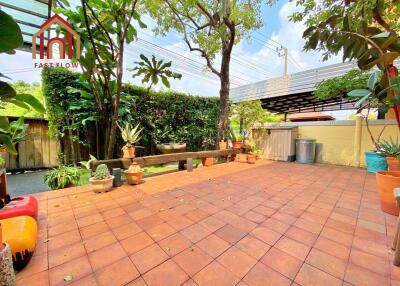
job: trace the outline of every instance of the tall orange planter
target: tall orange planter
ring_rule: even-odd
[[[376,171],[376,177],[380,196],[380,200],[381,208],[384,212],[394,215],[398,216],[399,212],[399,208],[397,207],[395,198],[393,192],[394,188],[400,187],[400,171]]]
[[[387,160],[388,168],[389,171],[400,171],[400,159],[398,159],[394,157],[387,157],[386,160]]]

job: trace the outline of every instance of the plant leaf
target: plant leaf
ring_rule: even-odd
[[[366,89],[356,89],[351,91],[350,92],[346,94],[351,97],[363,97],[371,94],[371,91],[370,91]]]
[[[0,53],[10,51],[22,45],[23,41],[22,34],[20,28],[13,18],[2,10],[0,10]]]
[[[38,112],[43,113],[45,113],[45,108],[41,102],[36,98],[32,95],[28,94],[17,94],[15,97],[15,99],[23,102],[29,104],[32,108]]]

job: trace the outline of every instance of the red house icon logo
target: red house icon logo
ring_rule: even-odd
[[[36,45],[36,41],[37,37],[40,37],[40,59],[53,59],[53,52],[54,44],[58,44],[60,53],[60,59],[65,59],[66,53],[69,59],[73,59],[73,49],[75,49],[75,58],[80,59],[80,38],[78,34],[73,29],[71,25],[59,16],[55,14],[40,26],[40,29],[33,35],[32,40],[32,58],[35,59],[37,58]],[[67,39],[58,37],[49,38],[47,44],[47,51],[45,52],[45,43],[44,33],[55,23],[59,24],[62,27],[67,31]],[[68,51],[65,50],[68,49]]]

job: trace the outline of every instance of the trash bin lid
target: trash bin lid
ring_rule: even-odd
[[[315,139],[303,138],[297,138],[296,141],[298,143],[313,143],[317,141]]]

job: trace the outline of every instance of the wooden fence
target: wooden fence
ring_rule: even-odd
[[[25,119],[25,123],[29,124],[28,134],[23,141],[19,142],[16,147],[18,152],[17,156],[6,155],[6,167],[7,171],[15,171],[30,170],[54,167],[59,165],[58,160],[59,148],[59,144],[57,140],[49,137],[48,132],[48,122],[44,119],[38,119]]]

